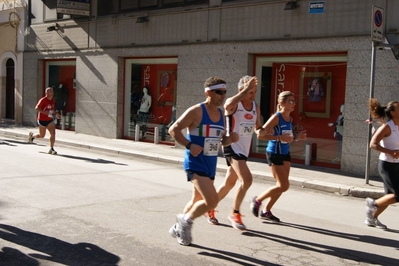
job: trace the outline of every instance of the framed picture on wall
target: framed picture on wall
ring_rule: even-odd
[[[175,105],[175,95],[176,83],[175,79],[176,73],[173,71],[158,71],[158,100],[157,104],[160,105],[167,105],[171,106]]]
[[[299,104],[299,113],[304,113],[308,117],[330,118],[331,81],[332,76],[330,72],[312,72],[304,73],[300,73],[300,77]]]

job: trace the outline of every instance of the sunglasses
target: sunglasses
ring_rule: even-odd
[[[227,91],[225,90],[211,90],[214,92],[219,95],[223,95],[227,93]]]
[[[296,101],[294,100],[289,100],[289,103],[292,104],[296,104]]]

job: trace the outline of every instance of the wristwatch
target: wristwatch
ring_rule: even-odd
[[[189,150],[192,143],[193,142],[189,142],[185,147],[187,147],[185,148]]]

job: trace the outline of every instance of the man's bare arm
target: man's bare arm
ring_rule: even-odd
[[[227,99],[224,105],[225,113],[225,115],[229,115],[233,113],[234,113],[235,110],[238,103],[243,99],[247,92],[248,92],[252,89],[257,86],[258,82],[258,80],[256,76],[254,76],[244,85],[244,89],[239,92],[235,95]]]

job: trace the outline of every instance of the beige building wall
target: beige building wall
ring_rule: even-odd
[[[236,92],[236,84],[241,75],[254,73],[253,56],[259,54],[313,53],[346,52],[348,56],[345,104],[345,121],[341,167],[342,171],[355,174],[364,174],[367,145],[367,126],[364,121],[368,118],[367,102],[369,98],[371,66],[371,6],[376,5],[387,9],[386,14],[398,14],[399,8],[397,1],[373,0],[361,1],[325,0],[326,8],[324,15],[309,15],[307,1],[299,1],[300,8],[284,12],[285,1],[239,1],[227,2],[220,7],[203,6],[187,10],[182,8],[150,11],[148,23],[135,23],[139,14],[107,16],[91,20],[74,21],[70,20],[57,22],[60,30],[47,32],[47,28],[55,22],[32,25],[27,36],[28,43],[24,66],[25,84],[42,85],[42,60],[75,58],[77,84],[76,93],[76,132],[112,138],[121,138],[122,126],[122,97],[124,93],[124,58],[131,58],[175,56],[178,60],[177,97],[177,113],[178,117],[188,107],[204,99],[203,84],[206,78],[216,75],[224,78],[228,82],[229,96]],[[390,50],[376,50],[375,96],[385,103],[398,98],[399,70],[398,62]],[[38,90],[24,86],[24,122],[32,125],[32,109],[38,97]],[[399,32],[394,19],[387,21],[387,31],[394,34]],[[377,153],[372,152],[371,173],[376,176]]]
[[[0,0],[0,34],[1,38],[0,45],[0,119],[5,118],[6,106],[6,64],[7,60],[12,59],[14,62],[14,75],[15,86],[14,100],[15,98],[14,107],[14,121],[17,125],[22,123],[22,112],[23,96],[22,83],[23,76],[22,72],[24,41],[24,19],[25,9],[22,1],[10,1]]]

